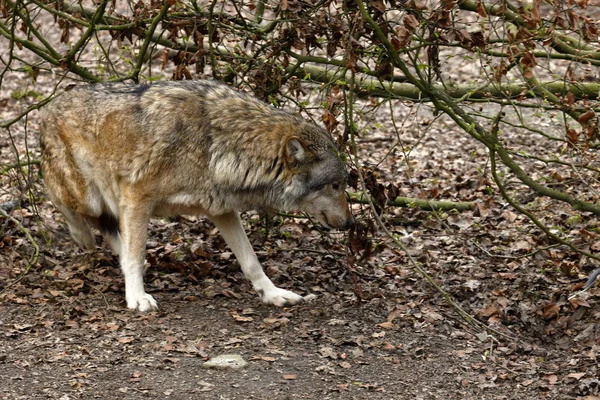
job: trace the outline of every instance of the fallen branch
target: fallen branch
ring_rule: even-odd
[[[472,210],[476,207],[474,202],[464,202],[442,201],[403,197],[398,196],[394,200],[390,200],[386,203],[391,206],[412,208],[413,207],[417,207],[429,211],[451,211],[449,210],[466,211]],[[369,195],[363,192],[352,192],[347,195],[350,202],[360,204],[369,204],[372,200]]]
[[[1,173],[4,174],[8,173],[10,170],[15,169],[19,169],[26,166],[37,165],[39,166],[41,163],[41,161],[36,159],[32,159],[32,160],[20,162],[13,163],[6,165],[3,169],[2,167]]]

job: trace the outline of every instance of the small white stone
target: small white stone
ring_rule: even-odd
[[[240,355],[234,354],[225,354],[214,357],[207,361],[202,364],[203,367],[208,368],[219,368],[224,369],[228,368],[235,369],[239,369],[245,367],[248,363]]]
[[[310,302],[317,299],[319,297],[315,294],[312,294],[312,293],[303,297],[303,301],[306,302]]]

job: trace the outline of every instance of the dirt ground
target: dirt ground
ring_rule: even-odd
[[[65,320],[65,310],[56,303],[42,306],[10,306],[2,308],[3,326],[9,328],[2,343],[0,371],[2,399],[61,398],[135,399],[140,398],[205,399],[405,399],[490,399],[571,398],[576,385],[556,384],[552,390],[544,387],[543,372],[531,365],[538,362],[527,359],[548,357],[550,352],[541,347],[523,349],[520,345],[501,349],[497,355],[491,355],[485,345],[466,332],[449,316],[437,313],[438,307],[432,307],[429,316],[404,318],[391,329],[377,328],[377,323],[386,319],[386,301],[373,301],[361,306],[343,303],[332,294],[310,304],[283,311],[259,306],[251,299],[183,300],[180,295],[158,296],[163,302],[163,311],[146,316],[133,315],[120,307],[107,307],[100,295],[82,296],[88,304],[79,304],[81,314]],[[207,355],[235,353],[250,361],[249,366],[241,370],[208,370],[201,367]],[[231,315],[234,310],[246,310],[253,307],[249,322],[236,322]],[[120,304],[118,295],[109,295],[107,301]],[[514,352],[528,354],[514,360]]]
[[[65,242],[53,240],[54,250],[46,249],[40,263],[17,284],[10,286],[2,296],[0,308],[0,397],[7,399],[133,399],[152,398],[193,399],[459,399],[593,399],[598,390],[596,353],[598,344],[597,305],[571,315],[570,331],[549,335],[543,331],[547,322],[533,310],[515,305],[517,340],[480,340],[458,320],[457,315],[444,304],[440,297],[407,271],[375,277],[372,270],[351,276],[337,260],[317,260],[303,252],[274,249],[268,269],[282,286],[319,294],[317,300],[283,310],[261,305],[239,274],[217,253],[216,268],[198,283],[196,273],[188,270],[177,272],[166,264],[163,272],[151,266],[148,273],[149,289],[159,302],[161,311],[142,315],[125,309],[122,282],[116,261],[107,251],[86,255]],[[250,365],[240,370],[205,369],[202,365],[207,358],[221,354],[240,354]],[[356,285],[381,289],[358,304],[354,292]],[[18,272],[18,263],[2,262],[2,277]],[[469,293],[462,303],[474,305],[478,293]],[[1,254],[5,262],[13,251],[5,246]],[[542,304],[545,298],[542,282],[538,296]],[[521,289],[532,289],[523,281]],[[63,258],[51,259],[58,252]]]

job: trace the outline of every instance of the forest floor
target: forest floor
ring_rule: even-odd
[[[159,303],[160,311],[142,314],[126,309],[118,261],[104,245],[91,253],[80,250],[69,238],[63,220],[46,198],[36,164],[24,175],[10,168],[0,176],[0,202],[18,223],[0,216],[0,398],[7,399],[421,399],[600,399],[598,356],[600,345],[600,288],[598,284],[581,297],[568,301],[591,270],[582,260],[549,242],[526,218],[507,207],[489,183],[486,151],[448,121],[398,103],[393,108],[405,121],[399,142],[389,142],[389,118],[371,121],[378,131],[359,144],[364,162],[377,169],[381,182],[393,182],[405,196],[476,202],[474,211],[433,213],[413,208],[385,208],[383,220],[408,247],[408,253],[395,249],[381,232],[370,237],[374,248],[368,260],[352,261],[346,232],[321,232],[307,220],[276,216],[268,225],[252,212],[243,216],[249,236],[267,272],[277,285],[303,294],[314,293],[317,299],[284,309],[262,305],[242,275],[237,263],[212,225],[201,218],[185,217],[169,220],[152,220],[148,245],[147,289]],[[37,111],[24,124],[0,133],[0,165],[6,167],[16,161],[16,154],[39,158]],[[6,117],[18,114],[29,96],[48,95],[53,77],[40,75],[36,84],[25,77],[8,79],[0,90],[0,105]],[[481,335],[465,324],[455,310],[410,266],[408,255],[414,257],[465,310],[500,334]],[[202,363],[220,354],[240,354],[249,364],[243,369],[205,369]],[[562,221],[558,229],[592,233],[598,224],[592,218]],[[538,215],[561,214],[554,202],[524,198],[523,203],[536,200]],[[33,247],[20,226],[28,230],[40,249],[39,259],[28,269]],[[367,206],[352,205],[357,217],[365,226],[370,219]],[[506,138],[534,148],[538,142],[506,132]],[[599,239],[590,233],[590,247],[600,249]]]

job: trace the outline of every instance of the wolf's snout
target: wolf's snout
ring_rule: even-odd
[[[327,213],[323,213],[324,221],[320,221],[330,228],[343,229],[347,230],[351,228],[355,225],[355,220],[351,213],[348,212],[346,215],[327,215]]]
[[[349,229],[352,228],[355,224],[355,220],[353,216],[351,215],[350,215],[346,218],[344,226],[341,228],[345,229]]]
[[[348,204],[344,193],[342,191],[334,201],[323,206],[324,210],[322,213],[322,218],[320,221],[330,228],[343,229],[351,229],[355,224],[355,220],[351,210]]]

